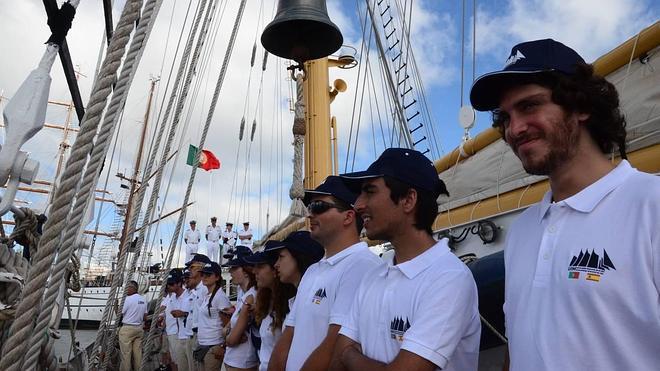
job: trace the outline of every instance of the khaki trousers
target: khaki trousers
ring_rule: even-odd
[[[223,361],[224,355],[224,351],[220,345],[216,345],[211,347],[204,357],[203,371],[220,371],[222,366]],[[222,354],[223,357],[216,358],[216,354]]]
[[[195,369],[194,361],[192,353],[192,349],[190,345],[191,339],[176,339],[176,362],[178,371],[194,371]]]
[[[121,354],[121,358],[120,371],[124,371],[139,370],[141,365],[142,352],[141,347],[141,343],[143,335],[143,330],[141,325],[123,325],[118,332],[118,338]]]

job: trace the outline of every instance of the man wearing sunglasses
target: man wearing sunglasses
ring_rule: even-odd
[[[294,305],[285,322],[286,329],[283,336],[281,353],[272,352],[286,360],[286,370],[316,370],[328,368],[339,329],[339,325],[348,314],[357,288],[365,272],[383,263],[359,238],[363,223],[352,207],[358,194],[349,190],[338,176],[330,176],[314,190],[306,190],[303,202],[307,205],[311,237],[325,248],[325,257],[308,268],[300,283]]]
[[[349,188],[362,190],[354,205],[358,215],[363,218],[367,235],[370,239],[390,241],[394,249],[394,255],[384,264],[366,273],[355,294],[350,314],[344,317],[332,360],[331,370],[476,370],[481,332],[476,286],[470,270],[450,250],[445,239],[436,242],[432,235],[432,226],[437,214],[437,198],[442,194],[448,194],[431,161],[418,151],[402,148],[389,148],[365,171],[342,175]]]

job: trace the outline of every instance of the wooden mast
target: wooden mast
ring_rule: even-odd
[[[145,116],[139,143],[138,151],[136,157],[132,178],[128,179],[131,184],[126,208],[124,224],[122,230],[119,248],[120,251],[125,248],[127,243],[130,243],[130,236],[127,236],[129,224],[129,222],[133,213],[133,200],[138,184],[138,179],[145,138],[147,133],[148,121],[150,114],[152,102],[156,83],[160,80],[152,78]]]

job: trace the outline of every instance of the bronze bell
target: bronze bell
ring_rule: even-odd
[[[337,26],[328,18],[326,0],[279,0],[276,16],[272,22],[266,26],[261,37],[262,44],[267,51],[282,58],[295,60],[299,62],[326,57],[339,49],[343,42],[343,37]]]

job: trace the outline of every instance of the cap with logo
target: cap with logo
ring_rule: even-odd
[[[292,233],[281,241],[274,241],[267,250],[270,251],[277,251],[283,248],[287,249],[295,255],[297,253],[308,255],[312,258],[314,262],[319,261],[326,254],[323,246],[313,239],[311,237],[309,231],[297,231]]]
[[[206,255],[197,253],[193,255],[193,258],[189,261],[185,263],[186,266],[190,266],[194,263],[199,263],[206,264],[211,262],[211,261]]]
[[[543,39],[520,43],[514,46],[502,70],[489,73],[477,78],[472,87],[470,94],[471,105],[477,110],[482,111],[492,110],[498,107],[501,91],[503,86],[529,75],[546,72],[555,71],[570,75],[575,73],[578,64],[585,63],[583,58],[571,48],[561,43],[551,39]]]
[[[303,199],[303,203],[308,206],[314,196],[332,196],[344,202],[349,205],[353,206],[359,194],[348,188],[339,176],[328,176],[319,186],[312,190],[305,190],[305,195]]]
[[[340,175],[348,187],[357,191],[364,180],[387,176],[398,180],[409,185],[428,191],[433,192],[436,197],[440,194],[448,194],[445,184],[438,176],[437,172],[433,164],[428,158],[418,151],[405,148],[388,148],[365,171],[354,172]]]
[[[211,262],[206,264],[202,267],[201,273],[211,274],[214,274],[221,275],[222,271],[221,267],[218,263],[214,262]]]

